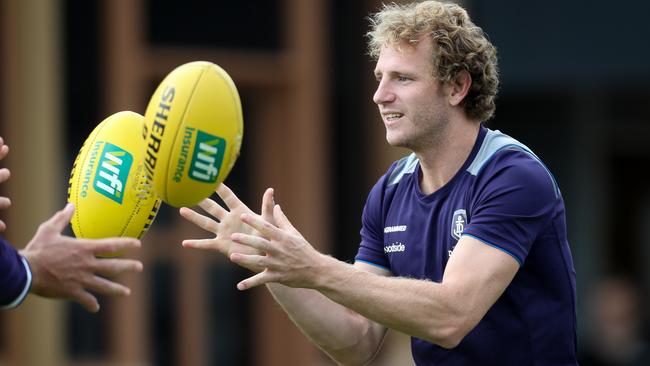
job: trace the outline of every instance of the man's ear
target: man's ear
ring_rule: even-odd
[[[471,76],[467,70],[461,70],[451,81],[449,99],[450,105],[456,106],[460,104],[464,99],[467,95],[470,89],[472,84],[472,80]]]

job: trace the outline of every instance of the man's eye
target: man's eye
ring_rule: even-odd
[[[408,81],[411,79],[405,76],[400,75],[399,77],[398,75],[398,81],[403,82]]]

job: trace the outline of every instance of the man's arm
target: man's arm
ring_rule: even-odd
[[[130,294],[130,289],[110,279],[116,276],[126,273],[140,272],[142,268],[142,262],[136,260],[119,258],[97,258],[98,253],[104,253],[139,248],[140,240],[129,238],[81,239],[61,235],[61,232],[69,223],[74,211],[74,205],[68,204],[65,208],[40,225],[35,235],[24,249],[18,252],[27,260],[31,269],[32,281],[30,292],[43,297],[69,299],[77,301],[87,310],[93,312],[98,311],[100,307],[94,293],[110,296],[125,296]]]
[[[294,288],[275,283],[269,283],[268,288],[276,300],[305,335],[336,361],[346,364],[364,364],[371,360],[378,350],[386,332],[386,328],[334,302],[315,290]],[[258,250],[247,245],[242,245],[232,241],[230,236],[234,233],[248,233],[256,236],[261,234],[249,226],[242,223],[240,217],[243,213],[254,214],[226,185],[222,184],[215,190],[227,206],[227,210],[208,198],[198,205],[212,217],[200,213],[188,208],[180,208],[181,216],[203,229],[214,234],[214,238],[183,240],[183,246],[187,248],[213,250],[228,256],[234,253],[247,254],[261,254]],[[262,200],[262,217],[273,225],[273,210],[274,206],[272,189],[267,189]],[[389,271],[362,263],[355,264],[359,269],[383,276],[389,275]],[[264,267],[252,266],[244,266],[256,273],[263,271]]]
[[[268,283],[267,287],[275,299],[296,325],[310,340],[337,362],[349,365],[363,365],[372,360],[378,351],[386,333],[387,328],[328,298],[316,290],[301,288],[292,288],[276,283]],[[376,276],[388,276],[390,272],[364,263],[356,263],[355,266],[358,270],[370,273]]]
[[[97,254],[137,248],[141,245],[139,240],[131,238],[81,239],[61,235],[61,231],[67,226],[74,211],[74,206],[68,205],[41,225],[34,236],[25,248],[17,252],[12,246],[0,238],[0,309],[10,309],[19,305],[29,292],[41,296],[51,298],[71,299],[78,302],[88,311],[95,312],[99,310],[99,304],[94,293],[110,296],[126,296],[131,292],[128,288],[110,279],[124,273],[138,272],[142,271],[142,263],[136,260],[117,258],[97,258]]]
[[[0,310],[18,306],[29,292],[45,297],[73,299],[90,311],[95,312],[99,310],[99,304],[96,298],[91,292],[110,296],[119,295],[128,295],[131,291],[126,287],[109,279],[123,273],[142,271],[142,263],[136,260],[124,259],[108,259],[96,258],[96,254],[140,247],[140,240],[129,238],[82,239],[60,235],[71,219],[75,208],[69,203],[65,208],[40,225],[36,233],[26,247],[18,253],[12,246],[0,239]],[[9,148],[0,136],[0,161],[8,154]],[[10,177],[10,170],[3,167],[0,171],[0,184]],[[9,207],[11,203],[9,198],[0,196],[0,209]],[[0,221],[0,232],[6,228],[4,222]]]
[[[233,253],[230,257],[233,262],[246,266],[262,267],[266,270],[239,283],[237,288],[244,290],[266,283],[277,282],[292,287],[310,288],[319,292],[336,302],[378,323],[447,348],[453,348],[471,331],[512,281],[519,267],[519,263],[507,253],[487,245],[472,237],[466,236],[461,237],[448,263],[441,284],[423,280],[379,276],[359,269],[318,252],[303,238],[293,232],[293,228],[277,205],[273,215],[279,227],[273,226],[260,217],[247,214],[242,215],[242,220],[261,233],[262,237],[243,234],[233,234],[231,238],[239,244],[251,246],[266,255],[257,255]]]

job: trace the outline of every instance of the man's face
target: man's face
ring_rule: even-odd
[[[431,40],[423,36],[415,46],[403,42],[400,50],[387,46],[382,47],[374,72],[379,84],[373,98],[374,102],[378,105],[381,116],[386,128],[386,138],[390,145],[408,148],[417,152],[438,141],[443,135],[449,122],[449,117],[450,106],[445,95],[445,89],[432,75],[432,63],[431,58],[433,53]]]

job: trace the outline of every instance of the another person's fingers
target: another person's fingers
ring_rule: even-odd
[[[11,200],[7,197],[0,196],[0,209],[5,209],[11,206]]]
[[[93,276],[88,282],[84,284],[84,287],[92,292],[107,296],[128,296],[131,292],[129,288],[121,284],[114,282],[102,277],[98,276]]]
[[[0,183],[2,183],[6,181],[10,178],[11,174],[10,170],[6,168],[1,168],[0,171]]]
[[[113,277],[121,274],[128,273],[141,272],[143,268],[143,263],[137,260],[127,259],[105,259],[97,259],[94,265],[95,273],[105,277]]]
[[[68,224],[69,224],[75,209],[73,203],[68,203],[64,208],[58,211],[49,219],[42,224],[47,227],[51,227],[59,233],[63,231]]]
[[[0,160],[1,160],[8,154],[9,150],[9,146],[4,144],[3,142],[0,142]]]
[[[79,244],[85,247],[94,254],[109,253],[113,253],[125,250],[137,249],[141,247],[141,243],[138,239],[126,237],[110,237],[112,238],[94,239],[75,239]]]
[[[73,294],[73,300],[77,302],[88,311],[94,313],[99,311],[100,307],[99,303],[95,296],[83,289],[79,289],[78,293]]]

